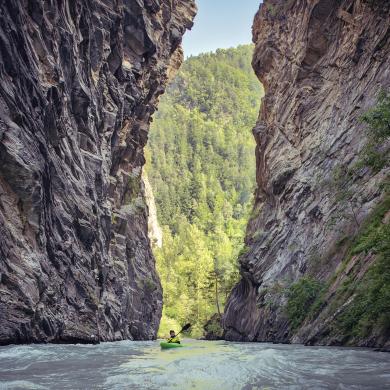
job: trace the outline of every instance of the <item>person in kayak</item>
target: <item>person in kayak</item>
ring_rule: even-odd
[[[175,343],[180,344],[180,340],[178,336],[176,336],[176,334],[174,330],[170,330],[170,337],[167,341],[169,342],[167,343]]]

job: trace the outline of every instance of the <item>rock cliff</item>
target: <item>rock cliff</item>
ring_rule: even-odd
[[[161,314],[162,294],[147,233],[147,210],[141,176],[144,160],[143,149],[147,140],[149,124],[168,79],[182,61],[181,39],[186,29],[191,27],[196,8],[192,0],[92,0],[53,1],[29,0],[25,1],[5,1],[0,3],[0,344],[35,342],[87,342],[126,339],[151,339],[155,337]]]
[[[145,200],[149,211],[148,218],[148,236],[151,242],[152,248],[156,247],[157,248],[161,248],[163,243],[163,233],[158,221],[157,210],[154,194],[147,175],[145,171],[143,171],[143,175],[142,177],[144,185],[145,191]]]
[[[254,53],[253,66],[266,91],[254,134],[257,144],[257,186],[254,209],[247,228],[246,247],[239,259],[242,278],[232,292],[226,307],[224,319],[225,338],[229,340],[296,342],[315,344],[346,344],[384,347],[389,345],[389,310],[364,330],[353,328],[362,314],[357,310],[350,324],[346,323],[345,311],[360,304],[357,289],[378,257],[370,252],[353,256],[352,241],[362,233],[363,226],[384,201],[387,208],[381,209],[383,218],[388,209],[382,184],[390,172],[387,167],[377,171],[363,167],[352,180],[342,175],[355,166],[367,141],[366,126],[358,118],[376,104],[379,90],[390,90],[390,18],[389,1],[350,0],[266,0],[255,17],[253,28]],[[287,314],[289,301],[294,294],[299,298],[299,293],[318,303],[316,308],[304,304],[295,324]],[[348,183],[348,194],[343,200],[337,187],[337,176]],[[388,226],[388,215],[380,222]],[[388,289],[380,295],[385,299]]]

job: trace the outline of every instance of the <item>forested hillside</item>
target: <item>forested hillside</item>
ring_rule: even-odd
[[[243,245],[243,240],[255,182],[254,140],[250,131],[256,120],[262,94],[261,87],[251,68],[252,46],[246,45],[233,49],[223,50],[187,59],[173,82],[162,99],[152,125],[147,155],[147,170],[156,200],[159,220],[164,230],[162,249],[155,248],[158,268],[164,291],[164,304],[163,317],[160,330],[163,334],[170,327],[177,327],[186,322],[193,323],[192,335],[200,336],[203,325],[212,314],[223,310],[226,297],[238,277],[237,256]]]

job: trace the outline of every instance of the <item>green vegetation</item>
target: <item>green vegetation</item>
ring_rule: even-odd
[[[204,327],[206,339],[211,340],[217,340],[222,338],[223,336],[223,329],[221,325],[221,316],[217,313],[216,312],[207,322]]]
[[[152,279],[148,278],[147,277],[144,281],[144,286],[146,291],[150,293],[154,291],[157,287],[155,284]]]
[[[361,121],[367,124],[367,142],[360,153],[358,162],[351,167],[344,165],[339,165],[335,168],[331,182],[329,183],[336,195],[336,200],[340,205],[340,211],[329,223],[331,228],[337,220],[342,219],[351,219],[355,224],[357,229],[361,226],[357,218],[357,214],[360,202],[359,198],[351,185],[359,179],[362,169],[370,168],[373,173],[378,173],[383,169],[390,166],[389,140],[390,138],[390,93],[382,91],[379,95],[377,103],[372,109],[367,112],[361,117]],[[389,183],[383,183],[384,187]]]
[[[308,314],[308,312],[318,296],[322,288],[322,284],[316,280],[308,277],[304,277],[290,287],[287,294],[288,300],[286,308],[287,313],[290,323],[290,325],[293,330],[299,327]]]
[[[150,133],[150,141],[147,152],[147,171],[155,195],[159,220],[163,227],[164,238],[162,249],[155,249],[157,264],[164,291],[164,310],[160,335],[164,332],[163,326],[171,321],[181,324],[188,322],[193,323],[192,336],[200,336],[203,331],[203,326],[213,313],[222,311],[227,295],[238,278],[237,257],[243,245],[243,237],[250,209],[255,178],[254,141],[250,131],[254,125],[258,114],[262,89],[251,68],[251,61],[253,46],[247,45],[187,59],[175,79],[162,99]]]
[[[390,210],[390,197],[388,194],[366,220],[355,239],[351,241],[348,252],[342,265],[329,281],[324,285],[311,278],[303,278],[289,288],[288,295],[287,312],[292,329],[298,328],[305,319],[313,319],[317,317],[321,308],[326,304],[325,297],[330,289],[352,261],[356,262],[352,269],[337,288],[333,295],[331,304],[327,309],[329,313],[333,313],[352,297],[351,301],[337,318],[335,324],[335,330],[341,332],[345,338],[360,338],[368,336],[374,329],[382,334],[390,335],[390,222],[387,217]],[[373,264],[360,280],[358,276],[366,261],[369,261],[369,255],[376,256]]]
[[[169,331],[171,330],[175,330],[177,332],[181,329],[182,325],[180,324],[175,320],[167,316],[164,308],[162,318],[160,323],[159,332],[160,337],[165,337],[169,335]]]
[[[390,137],[390,93],[388,92],[382,91],[379,95],[378,101],[376,106],[370,110],[362,117],[362,121],[368,125],[368,142],[362,153],[362,159],[359,165],[362,166],[368,166],[372,168],[374,172],[378,172],[385,167],[388,167],[390,163],[389,145],[386,145],[386,141],[388,141]]]
[[[376,256],[375,264],[370,268],[363,278],[357,283],[350,279],[346,281],[342,287],[341,292],[347,296],[355,295],[352,302],[343,313],[338,320],[338,326],[346,335],[360,337],[367,336],[372,329],[379,326],[381,332],[390,333],[390,222],[384,223],[383,219],[390,209],[390,196],[388,196],[374,211],[357,238],[351,248],[351,256],[372,254]]]
[[[292,329],[297,329],[305,319],[314,319],[325,304],[325,296],[331,287],[349,265],[350,269],[348,276],[343,275],[343,282],[337,288],[333,296],[331,305],[327,309],[330,313],[334,312],[350,299],[344,311],[336,318],[335,328],[343,334],[346,339],[367,337],[371,332],[376,331],[386,335],[390,335],[390,222],[384,220],[390,209],[390,202],[388,178],[382,182],[381,188],[386,193],[386,197],[376,208],[361,226],[357,218],[358,201],[352,189],[352,184],[359,179],[359,170],[369,167],[374,174],[390,166],[389,140],[390,136],[390,93],[381,91],[376,105],[360,119],[367,124],[367,134],[368,142],[360,154],[360,158],[357,164],[351,168],[344,166],[338,166],[334,172],[331,185],[336,195],[337,202],[343,205],[341,214],[335,217],[351,218],[356,226],[356,237],[350,241],[347,237],[343,236],[336,246],[340,247],[349,242],[348,252],[342,265],[324,287],[312,279],[304,278],[291,286],[288,295],[287,313],[291,324]],[[369,261],[370,255],[375,257],[374,263],[362,277],[357,276],[364,266],[364,262]]]
[[[352,188],[352,184],[356,179],[356,169],[350,169],[346,166],[342,165],[338,165],[333,172],[332,180],[330,184],[332,189],[336,196],[336,202],[341,206],[338,212],[329,223],[332,228],[333,224],[341,219],[349,219],[355,224],[356,228],[359,228],[360,224],[357,218],[357,213],[359,206],[358,198]]]

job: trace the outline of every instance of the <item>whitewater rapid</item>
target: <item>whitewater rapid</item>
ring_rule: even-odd
[[[158,342],[138,342],[126,341],[96,345],[29,345],[0,347],[0,389],[157,389],[243,390],[304,389],[360,389],[390,389],[390,354],[377,352],[371,350],[318,347],[308,347],[297,345],[281,345],[254,343],[235,343],[186,340],[187,347],[173,350],[161,350]]]

